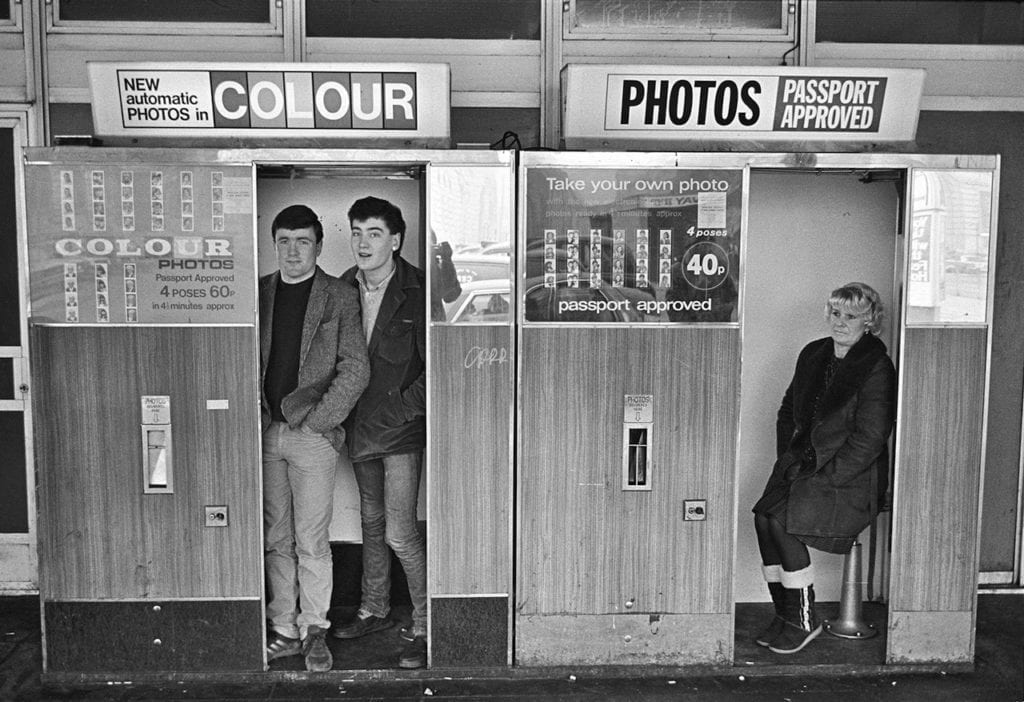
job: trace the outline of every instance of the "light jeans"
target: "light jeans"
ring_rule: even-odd
[[[309,626],[331,627],[327,617],[333,586],[333,570],[329,536],[338,453],[324,436],[291,429],[284,422],[273,422],[263,435],[263,498],[265,559],[269,589],[266,615],[274,631],[290,638],[304,638]]]
[[[391,557],[388,546],[396,553],[405,573],[413,606],[413,635],[426,635],[426,561],[425,544],[417,525],[417,511],[422,453],[392,455],[353,464],[359,491],[363,549],[363,566],[361,608],[373,615],[385,617],[390,613],[390,573]]]

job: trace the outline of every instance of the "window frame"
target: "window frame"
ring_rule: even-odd
[[[269,22],[207,22],[145,21],[60,20],[60,0],[50,0],[46,5],[46,29],[48,33],[59,34],[86,34],[129,35],[152,34],[189,36],[193,35],[218,36],[279,36],[283,34],[284,16],[284,0],[263,0],[268,4]]]
[[[0,33],[19,33],[23,31],[23,3],[15,0],[0,0],[8,5],[9,15],[9,19],[0,19]]]
[[[798,19],[797,12],[798,4],[807,0],[777,0],[781,7],[782,27],[776,30],[763,28],[732,28],[728,30],[718,31],[711,29],[695,29],[665,26],[642,29],[637,27],[626,27],[619,30],[578,27],[573,25],[578,0],[563,0],[562,40],[626,40],[649,41],[726,42],[753,42],[791,44],[797,40]]]

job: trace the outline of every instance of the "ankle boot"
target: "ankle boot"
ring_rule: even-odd
[[[782,567],[778,565],[762,565],[762,570],[774,607],[775,615],[768,627],[755,637],[755,641],[758,645],[768,647],[783,630],[784,624],[782,617],[784,609],[784,588],[781,582]]]
[[[784,588],[784,623],[781,633],[769,644],[769,650],[781,654],[792,654],[801,650],[822,632],[822,628],[814,610],[814,594],[813,585],[799,588]]]
[[[812,565],[808,566],[798,571],[783,571],[781,575],[781,583],[783,587],[783,617],[784,623],[782,631],[768,647],[773,653],[790,654],[801,650],[821,633],[822,628],[817,618],[814,605],[813,576]]]

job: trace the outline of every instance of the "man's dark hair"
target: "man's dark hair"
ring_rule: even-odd
[[[272,237],[276,242],[276,232],[280,229],[298,230],[310,227],[314,229],[317,244],[323,240],[323,226],[317,214],[306,205],[296,204],[285,208],[277,214],[272,223],[271,229]]]
[[[397,258],[404,243],[406,224],[399,208],[387,200],[371,196],[368,196],[355,201],[348,211],[348,216],[350,224],[357,221],[362,222],[372,218],[377,218],[383,221],[388,228],[391,234],[399,236],[399,246],[393,253],[393,258]]]

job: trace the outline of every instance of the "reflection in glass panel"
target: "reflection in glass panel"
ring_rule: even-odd
[[[270,23],[270,0],[176,0],[170,3],[163,0],[57,0],[56,15],[61,21],[183,22],[196,23]]]
[[[992,174],[988,171],[945,171],[916,169],[912,183],[912,212],[908,293],[908,323],[986,323],[992,204]]]
[[[504,166],[434,166],[429,169],[430,238],[433,249],[431,272],[431,295],[443,299],[445,312],[445,321],[456,323],[504,323],[510,321],[511,182],[509,169]]]
[[[461,145],[484,145],[507,149],[518,148],[526,149],[535,148],[540,145],[540,109],[534,108],[483,107],[452,107],[451,112],[451,142]]]
[[[726,30],[781,29],[783,25],[783,3],[778,0],[746,0],[739,2],[732,0],[663,0],[657,3],[646,0],[575,0],[572,15],[572,26],[583,30],[616,33],[635,33],[675,31],[681,33],[707,33]]]
[[[925,44],[978,45],[1019,45],[1024,43],[1024,5],[1018,0],[998,0],[965,2],[956,0],[876,0],[868,3],[863,0],[817,0],[816,38],[822,42]]]
[[[540,36],[540,0],[447,0],[428,2],[421,0],[305,0],[307,37],[423,38],[539,40]]]

